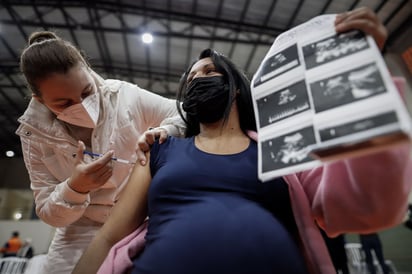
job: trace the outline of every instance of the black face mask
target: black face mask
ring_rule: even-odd
[[[196,78],[191,82],[187,88],[185,97],[183,101],[183,108],[187,114],[193,116],[201,123],[211,123],[216,122],[223,118],[229,99],[229,86],[225,81],[223,76],[215,76],[211,77],[202,77]]]

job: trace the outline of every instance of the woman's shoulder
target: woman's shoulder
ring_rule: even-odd
[[[160,143],[158,139],[155,142],[152,147],[152,149],[154,149],[158,150],[176,147],[178,147],[190,144],[192,139],[193,138],[187,138],[171,136],[168,136],[166,140],[161,143]]]
[[[175,157],[179,157],[186,146],[191,145],[191,138],[182,138],[170,136],[160,144],[158,139],[152,146],[150,152],[151,163],[155,165],[167,161],[170,157],[174,158]]]

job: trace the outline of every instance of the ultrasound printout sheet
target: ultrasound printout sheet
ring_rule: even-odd
[[[409,140],[411,128],[410,116],[393,82],[379,50],[372,38],[359,31],[353,31],[337,34],[334,27],[335,15],[322,15],[279,35],[262,61],[252,80],[251,85],[258,131],[259,177],[263,182],[276,177],[316,167],[326,161],[347,156],[366,149],[377,143],[370,140]],[[342,151],[351,151],[345,155]]]

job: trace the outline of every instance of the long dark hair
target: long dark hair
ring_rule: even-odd
[[[236,101],[239,115],[240,127],[246,133],[247,130],[251,130],[256,131],[256,122],[253,109],[253,105],[250,88],[250,82],[244,74],[236,66],[236,65],[225,56],[211,49],[205,49],[200,54],[197,60],[191,64],[182,76],[180,80],[176,101],[178,110],[183,119],[186,123],[186,137],[190,137],[196,135],[200,132],[200,125],[196,118],[196,117],[184,113],[181,107],[181,104],[186,95],[187,81],[188,76],[194,64],[198,61],[205,58],[210,57],[216,68],[216,71],[222,74],[229,86],[230,90],[228,95],[230,99],[236,97]],[[224,123],[227,122],[232,104],[232,100],[228,100],[228,103],[223,118]]]

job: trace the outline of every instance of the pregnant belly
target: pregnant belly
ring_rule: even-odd
[[[142,270],[135,273],[256,273],[257,267],[260,273],[272,273],[274,269],[278,271],[287,269],[287,273],[305,273],[303,261],[295,243],[287,231],[272,214],[257,204],[243,199],[223,199],[210,198],[191,204],[186,204],[177,210],[163,216],[150,216],[146,247],[143,253],[135,262],[136,268]],[[140,272],[150,269],[154,272]]]

